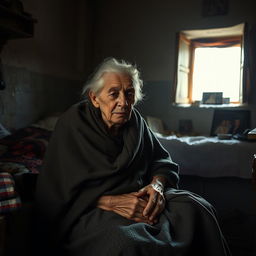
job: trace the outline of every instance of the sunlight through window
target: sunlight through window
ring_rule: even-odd
[[[223,92],[223,97],[230,98],[230,102],[239,102],[240,98],[239,91],[240,93],[240,70],[241,47],[230,47],[222,48],[205,47],[201,48],[196,48],[195,50],[194,65],[193,80],[192,101],[201,101],[203,92]]]

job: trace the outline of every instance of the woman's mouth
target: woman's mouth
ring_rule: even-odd
[[[127,112],[113,112],[113,114],[122,115],[127,115]]]

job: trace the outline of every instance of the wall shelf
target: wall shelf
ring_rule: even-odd
[[[30,14],[22,12],[15,11],[8,8],[0,4],[0,34],[1,40],[6,40],[22,38],[26,38],[33,37],[34,33],[34,23],[36,23],[36,19],[32,18]]]
[[[1,52],[4,46],[8,40],[27,38],[33,37],[34,33],[34,23],[36,23],[36,19],[32,18],[30,14],[23,11],[23,6],[20,0],[13,0],[5,1],[1,0],[0,3],[0,90],[5,89],[5,84],[2,71],[1,62]]]

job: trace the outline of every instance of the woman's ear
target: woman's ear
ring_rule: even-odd
[[[89,97],[91,101],[94,106],[94,107],[99,108],[100,105],[98,101],[98,97],[96,95],[93,91],[89,91]]]

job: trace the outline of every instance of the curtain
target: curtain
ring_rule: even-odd
[[[196,47],[226,47],[239,46],[241,41],[242,36],[236,36],[238,37],[220,38],[208,38],[196,39],[192,40]]]

